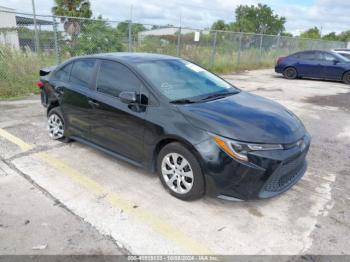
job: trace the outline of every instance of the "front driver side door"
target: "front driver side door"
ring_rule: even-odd
[[[316,78],[320,78],[320,73],[322,70],[321,62],[319,53],[315,51],[310,51],[306,52],[303,52],[299,54],[298,61],[296,64],[297,72],[298,70],[298,75],[304,77]]]
[[[331,54],[325,52],[324,54],[323,52],[323,59],[322,63],[323,69],[323,74],[325,79],[340,80],[342,79],[342,76],[344,71],[341,61]]]
[[[140,95],[144,86],[140,80],[130,69],[118,62],[106,60],[101,60],[100,66],[96,78],[96,90],[93,99],[96,104],[94,110],[93,116],[94,120],[91,126],[90,140],[96,144],[134,161],[138,163],[142,162],[143,158],[143,147],[144,125],[146,110],[146,105],[136,104],[127,104],[121,101],[118,97],[119,93],[123,91],[128,91],[135,92]]]

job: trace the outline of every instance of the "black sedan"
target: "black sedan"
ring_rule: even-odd
[[[87,144],[133,164],[157,172],[165,188],[174,196],[184,200],[196,199],[207,193],[224,198],[255,199],[272,197],[285,191],[295,184],[303,175],[306,169],[306,156],[310,143],[310,137],[300,120],[291,112],[276,102],[242,91],[224,80],[193,63],[174,57],[152,54],[128,53],[112,53],[73,58],[56,67],[46,68],[40,71],[41,79],[38,85],[41,89],[42,104],[47,108],[48,125],[51,138],[66,142],[74,140]]]

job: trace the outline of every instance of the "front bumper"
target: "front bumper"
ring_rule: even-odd
[[[230,157],[224,152],[217,147],[215,143],[209,140],[197,145],[197,149],[200,153],[202,158],[202,167],[205,172],[207,192],[212,195],[223,197],[231,197],[246,200],[261,199],[273,197],[286,191],[299,181],[304,174],[307,167],[306,156],[308,152],[310,144],[310,137],[307,133],[304,138],[303,148],[296,145],[288,149],[271,151],[257,151],[249,155],[249,162],[244,162],[238,161]]]

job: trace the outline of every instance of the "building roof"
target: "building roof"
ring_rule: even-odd
[[[20,16],[16,15],[16,24],[19,26],[29,26],[34,25],[34,19],[30,17],[28,17]],[[38,25],[53,25],[53,21],[44,20],[42,19],[36,19],[37,26]]]
[[[3,6],[0,6],[0,10],[7,11],[15,11],[15,9]]]

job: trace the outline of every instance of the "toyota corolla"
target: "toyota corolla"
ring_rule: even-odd
[[[40,69],[41,80],[37,83],[41,90],[41,100],[47,111],[49,133],[52,138],[64,142],[74,140],[91,146],[133,164],[157,173],[164,187],[175,197],[185,200],[197,199],[205,194],[209,194],[228,199],[233,198],[247,200],[273,197],[287,190],[300,180],[306,169],[306,157],[310,143],[310,136],[301,121],[290,111],[276,102],[241,90],[212,73],[191,62],[175,57],[153,54],[129,53],[111,53],[73,58],[56,67]]]

